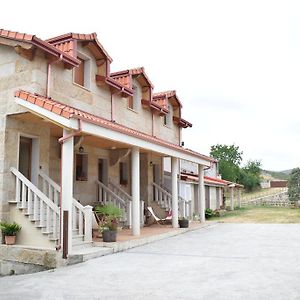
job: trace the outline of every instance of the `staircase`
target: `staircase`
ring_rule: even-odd
[[[103,204],[111,203],[120,208],[123,212],[121,221],[124,226],[131,228],[132,222],[132,216],[131,212],[132,202],[132,197],[117,184],[110,179],[107,187],[106,185],[99,181],[95,181],[98,187],[98,203]],[[142,227],[144,224],[144,201],[140,200],[140,223]]]
[[[39,188],[31,182],[21,173],[16,168],[10,168],[11,172],[15,175],[16,181],[16,196],[14,201],[10,201],[10,203],[15,203],[22,212],[35,226],[41,230],[42,234],[47,235],[48,239],[55,242],[59,241],[60,225],[60,213],[59,202],[61,188],[54,181],[41,171],[39,173]],[[92,242],[91,212],[92,213],[91,207],[85,207],[73,198],[72,218],[73,236],[73,247]]]
[[[58,206],[43,193],[34,185],[22,174],[15,168],[10,168],[11,172],[15,175],[16,179],[16,193],[15,200],[9,202],[16,204],[18,209],[20,209],[23,213],[30,221],[34,223],[35,227],[40,228],[42,234],[47,235],[50,241],[57,241],[59,237],[59,217],[60,211]]]
[[[172,195],[170,191],[168,189],[153,182],[152,185],[153,185],[154,195],[154,201],[163,209],[168,212],[173,209],[172,208]],[[191,201],[187,200],[180,196],[178,196],[178,202],[179,216],[182,217],[190,218],[192,217],[191,212]]]

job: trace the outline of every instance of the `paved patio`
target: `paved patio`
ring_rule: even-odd
[[[300,299],[300,292],[299,281],[300,267],[298,255],[300,240],[300,224],[211,224],[213,225],[126,251],[88,261],[84,263],[52,271],[28,275],[0,278],[0,299],[166,299],[290,299]]]

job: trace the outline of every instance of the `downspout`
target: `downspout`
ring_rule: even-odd
[[[47,73],[46,90],[46,97],[49,98],[50,96],[50,91],[51,75],[51,67],[52,65],[61,61],[62,61],[63,57],[63,56],[64,55],[60,54],[59,58],[56,60],[49,63],[48,64],[47,69]]]
[[[60,172],[60,185],[62,188],[62,165],[63,159],[62,161],[63,155],[63,151],[62,144],[68,139],[75,136],[81,135],[82,131],[82,120],[80,119],[78,119],[78,130],[77,130],[70,134],[64,137],[59,138],[58,141],[61,145],[61,153]],[[59,234],[59,238],[58,243],[56,246],[56,250],[60,250],[61,248],[62,240],[61,242],[62,224],[62,219],[61,221],[62,215],[62,191],[61,189],[60,197],[59,202],[60,200],[60,211]]]

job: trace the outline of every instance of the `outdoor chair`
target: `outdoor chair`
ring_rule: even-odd
[[[169,220],[169,223],[172,219],[172,213],[170,210],[165,218],[160,218],[156,216],[154,212],[152,207],[147,207],[147,209],[150,213],[151,215],[154,219],[157,224],[162,225],[166,224]]]

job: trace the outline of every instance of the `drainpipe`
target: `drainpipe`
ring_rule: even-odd
[[[78,130],[64,137],[59,138],[58,141],[61,145],[68,139],[76,136],[81,135],[82,131],[82,120],[80,119],[78,119]],[[60,216],[59,229],[60,227],[59,234],[59,238],[58,243],[56,246],[56,250],[60,250],[61,248],[62,240],[61,242],[62,223],[61,219],[63,215],[62,214],[62,193],[60,193],[60,200],[59,198],[60,204]],[[60,185],[62,188],[62,157],[63,157],[62,153],[63,149],[61,147],[61,153],[60,172]]]
[[[52,65],[61,61],[62,61],[63,57],[62,53],[61,55],[60,53],[60,57],[56,60],[49,63],[48,64],[47,69],[47,73],[46,90],[46,97],[49,98],[50,96],[50,90],[51,74],[51,67]]]

